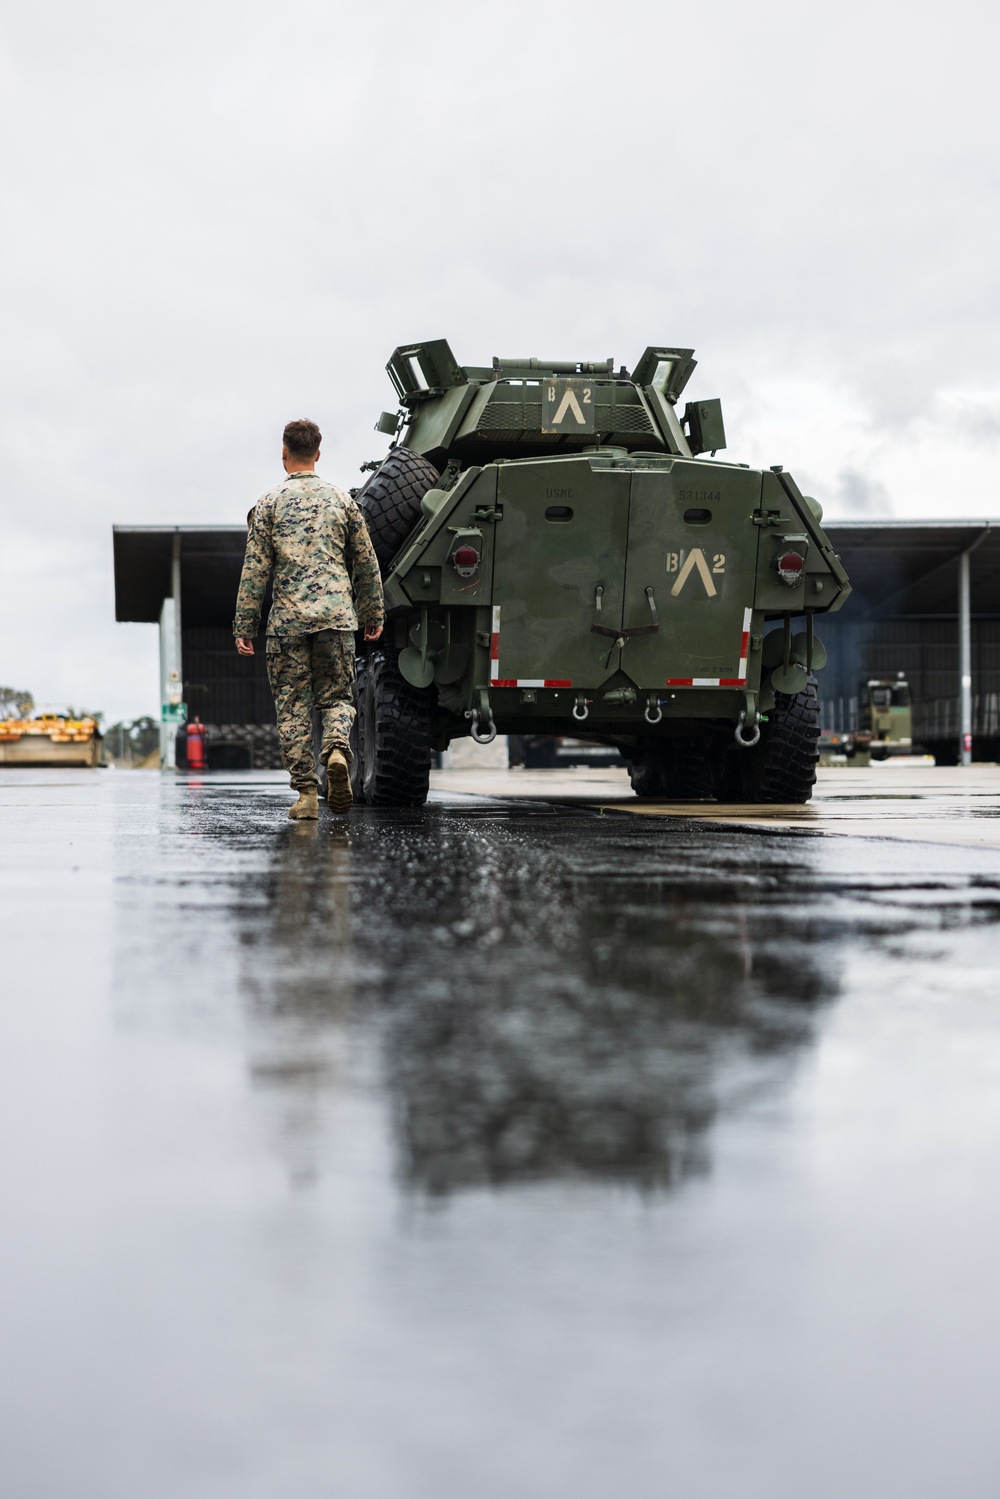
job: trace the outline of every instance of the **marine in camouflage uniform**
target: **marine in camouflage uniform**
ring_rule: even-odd
[[[266,625],[266,664],[275,704],[282,757],[293,787],[301,792],[318,785],[312,733],[312,706],[322,712],[322,753],[324,764],[337,747],[350,759],[348,739],[355,715],[353,696],[355,630],[382,626],[384,613],[380,571],[361,512],[350,496],[310,471],[290,472],[284,482],[261,498],[249,515],[249,532],[233,627],[234,637],[250,640],[258,633],[267,581],[273,572],[273,601]]]

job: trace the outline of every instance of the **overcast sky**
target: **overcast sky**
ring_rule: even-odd
[[[834,516],[1000,516],[1000,301],[998,291],[997,7],[986,4],[713,0],[713,4],[423,1],[190,0],[0,0],[0,81],[3,321],[0,342],[0,500],[3,523],[0,679],[50,703],[80,702],[114,717],[158,711],[155,626],[115,625],[111,560],[112,523],[236,523],[277,477],[281,425],[309,414],[326,433],[321,473],[347,487],[386,445],[371,426],[393,397],[383,366],[397,342],[446,336],[462,363],[487,363],[493,354],[634,362],[648,342],[691,344],[701,360],[688,394],[722,397],[732,459],[785,464]]]

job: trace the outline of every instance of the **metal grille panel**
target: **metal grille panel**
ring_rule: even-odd
[[[615,405],[598,404],[596,408],[596,429],[602,433],[653,433],[653,428],[645,411],[640,405],[622,403]]]

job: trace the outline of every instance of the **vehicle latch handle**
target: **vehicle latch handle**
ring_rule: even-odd
[[[617,639],[622,632],[616,627],[608,627],[601,622],[602,599],[605,591],[603,586],[598,584],[595,589],[595,618],[591,628],[592,632]]]

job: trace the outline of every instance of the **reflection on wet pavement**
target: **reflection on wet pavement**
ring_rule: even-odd
[[[366,870],[359,892],[360,946],[372,959],[383,954],[379,988],[385,1063],[404,1181],[438,1192],[478,1183],[584,1176],[665,1186],[706,1165],[706,1135],[721,1098],[755,1083],[810,1036],[815,1006],[835,993],[835,980],[817,970],[806,945],[781,912],[780,879],[727,854],[695,871],[688,855],[641,831],[582,816],[539,823],[530,811],[496,820],[440,814],[432,853],[424,826],[404,829],[388,844],[377,822],[356,834],[357,853]]]
[[[10,1225],[0,1245],[0,1307],[8,1352],[0,1421],[0,1491],[19,1496],[326,1496],[661,1496],[985,1496],[1000,1477],[993,1426],[996,1210],[992,1190],[1000,1160],[1000,1020],[995,1009],[1000,857],[995,851],[822,837],[443,794],[425,810],[288,824],[280,778],[82,775],[0,777],[7,982],[0,1010],[0,1177]]]

